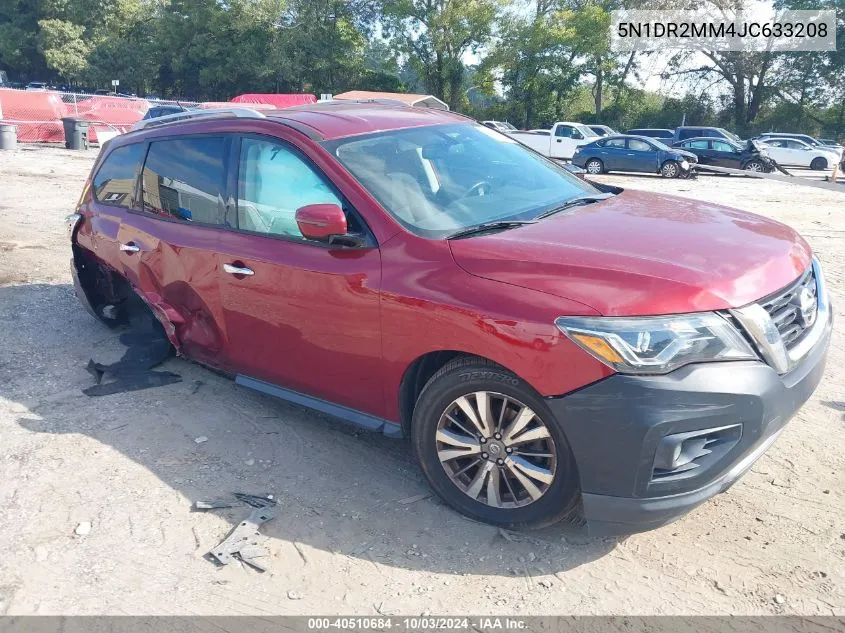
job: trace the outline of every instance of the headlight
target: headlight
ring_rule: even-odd
[[[557,327],[574,342],[597,359],[621,373],[640,374],[664,374],[687,364],[699,362],[756,359],[757,355],[736,328],[716,313],[698,313],[694,314],[635,318],[619,317],[561,317],[556,320]]]
[[[687,160],[682,160],[681,163],[681,168],[685,170],[689,168],[689,164]]]

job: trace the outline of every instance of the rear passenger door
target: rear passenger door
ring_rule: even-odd
[[[379,293],[381,278],[380,252],[362,220],[337,189],[298,148],[279,139],[257,135],[243,135],[231,170],[236,178],[236,226],[220,244],[218,274],[231,361],[239,374],[380,416],[383,402],[380,372],[381,347]],[[338,204],[345,210],[350,231],[368,235],[367,245],[357,247],[336,246],[303,238],[294,216],[299,207],[318,203]]]
[[[148,302],[173,324],[181,352],[198,361],[221,368],[226,366],[225,337],[219,291],[218,265],[216,253],[221,229],[228,224],[226,200],[226,168],[232,139],[225,135],[197,135],[150,141],[140,178],[140,203],[136,211],[124,215],[118,234],[121,270]]]
[[[611,138],[604,142],[601,158],[605,166],[605,169],[610,171],[617,170],[625,170],[627,149],[625,139],[623,138]]]

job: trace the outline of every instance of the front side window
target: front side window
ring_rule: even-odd
[[[566,125],[561,125],[556,128],[555,132],[555,136],[559,137],[572,138],[574,135],[575,130],[573,127]]]
[[[645,152],[654,151],[653,147],[648,143],[639,139],[628,139],[628,147],[630,150],[637,151]]]
[[[459,230],[486,222],[515,219],[532,219],[576,196],[599,194],[591,185],[573,176],[561,167],[529,150],[510,137],[493,133],[481,125],[451,124],[419,127],[337,139],[322,143],[380,203],[396,219],[415,234],[434,239],[445,237]]]
[[[225,224],[225,204],[223,198],[225,187],[225,151],[226,139],[222,137],[192,137],[151,142],[143,172],[143,205],[146,212],[159,216],[186,222],[219,225]]]
[[[241,147],[238,188],[238,227],[243,230],[303,240],[305,239],[297,225],[295,214],[297,209],[310,204],[327,203],[342,206],[342,201],[322,175],[318,173],[293,149],[274,141],[247,137],[242,140]]]
[[[736,152],[737,150],[735,147],[728,143],[723,141],[713,141],[713,149],[716,151],[732,153]]]
[[[107,157],[95,175],[93,181],[93,189],[95,197],[99,203],[128,208],[133,208],[135,204],[135,187],[137,176],[144,153],[145,145],[141,143],[119,147],[112,151]]]

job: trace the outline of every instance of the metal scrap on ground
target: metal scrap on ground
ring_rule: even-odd
[[[254,508],[247,519],[242,521],[214,548],[206,554],[206,558],[221,565],[226,565],[234,561],[239,561],[248,565],[260,572],[267,570],[257,559],[268,556],[268,551],[258,543],[260,525],[274,518],[277,513],[277,502],[272,494],[256,495],[241,493],[233,493],[234,500],[196,501],[194,507],[199,510],[225,508],[247,505]]]

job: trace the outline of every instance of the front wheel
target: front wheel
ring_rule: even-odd
[[[681,172],[681,169],[679,163],[673,160],[668,160],[662,165],[661,170],[661,176],[668,178],[675,178],[679,176]]]
[[[757,160],[752,160],[745,164],[744,170],[752,172],[762,172],[765,170],[764,166],[762,162]]]
[[[539,527],[565,520],[578,521],[580,494],[574,461],[567,441],[558,423],[541,397],[520,378],[491,362],[475,358],[461,358],[448,363],[430,379],[418,399],[413,416],[412,441],[423,471],[435,492],[449,505],[473,519],[508,527]]]
[[[813,170],[825,170],[827,167],[827,160],[821,157],[816,157],[818,158],[813,159],[809,167]]]

